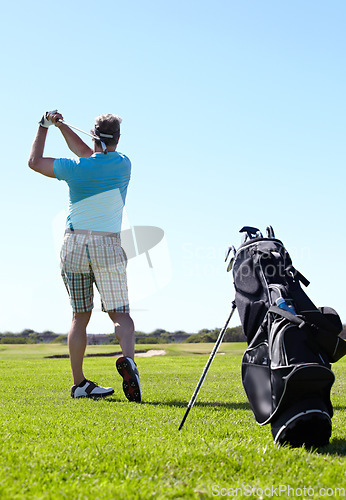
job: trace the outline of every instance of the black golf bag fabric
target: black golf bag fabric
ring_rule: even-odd
[[[281,241],[275,238],[264,238],[260,235],[247,241],[237,250],[233,264],[233,276],[236,293],[235,301],[248,345],[242,360],[242,382],[256,420],[261,426],[270,423],[275,442],[282,444],[287,443],[293,446],[321,446],[327,444],[331,435],[331,418],[334,413],[329,394],[335,379],[330,363],[335,362],[346,353],[346,342],[337,336],[342,330],[342,324],[336,312],[330,308],[317,308],[302,289],[301,282],[307,286],[309,282],[293,267],[291,259]],[[295,308],[296,315],[281,309],[274,304],[280,296]]]

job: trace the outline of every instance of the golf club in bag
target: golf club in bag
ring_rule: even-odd
[[[232,308],[224,327],[222,329],[219,334],[213,349],[205,366],[201,377],[191,398],[183,418],[179,426],[179,431],[181,430],[189,413],[195,402],[197,398],[199,392],[203,384],[210,366],[217,352],[219,347],[221,344],[228,325],[236,308],[235,302],[233,300],[232,304]]]
[[[330,365],[346,354],[346,342],[338,336],[342,330],[342,324],[338,315],[333,309],[325,307],[317,308],[301,287],[301,283],[308,287],[309,281],[293,267],[291,259],[282,242],[275,238],[273,228],[268,226],[265,238],[257,228],[243,227],[240,232],[244,235],[242,244],[232,257],[228,267],[232,272],[236,292],[235,301],[248,346],[243,356],[241,367],[242,383],[257,423],[263,425],[270,423],[274,441],[279,444],[289,444],[295,447],[299,446],[316,447],[328,444],[331,434],[333,409],[330,398],[330,392],[335,378]]]

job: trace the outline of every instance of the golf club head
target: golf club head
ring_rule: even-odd
[[[226,251],[225,258],[225,262],[227,261],[232,250],[233,254],[228,264],[227,268],[227,272],[229,272],[232,268],[234,260],[236,254],[236,250],[234,246],[232,245],[231,247],[230,245]]]
[[[241,245],[243,245],[249,238],[248,234],[247,233],[243,233],[241,239]]]
[[[269,227],[268,225],[266,229],[267,237],[270,238],[275,238],[275,236],[273,228],[270,224]]]
[[[226,249],[225,256],[225,262],[226,262],[228,258],[231,251],[233,251],[234,256],[236,251],[234,246],[232,245],[230,246]]]
[[[257,237],[257,234],[261,232],[258,230],[260,229],[249,226],[244,226],[239,232],[241,233],[245,233],[249,239],[251,239]],[[246,242],[246,239],[245,240]]]

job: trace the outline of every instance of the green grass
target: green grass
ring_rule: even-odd
[[[213,345],[185,344],[186,345],[138,346],[142,348],[165,348],[167,356],[136,359],[140,371],[144,402],[140,405],[127,402],[121,388],[121,379],[115,370],[115,357],[85,358],[86,374],[95,381],[115,388],[114,395],[104,400],[72,400],[69,396],[70,381],[69,359],[45,359],[49,355],[66,353],[66,345],[38,345],[0,346],[0,426],[1,452],[0,499],[108,499],[196,499],[232,497],[257,498],[281,497],[326,498],[336,488],[346,488],[345,389],[346,361],[339,361],[334,368],[336,380],[331,393],[335,411],[331,444],[318,450],[279,448],[274,445],[269,426],[261,427],[256,424],[241,386],[240,363],[244,344],[223,344],[211,367],[203,387],[182,431],[178,432],[178,427]],[[118,346],[89,346],[87,352],[116,352]],[[282,488],[292,488],[289,496]],[[342,498],[338,490],[333,498]],[[322,488],[329,489],[324,496]]]

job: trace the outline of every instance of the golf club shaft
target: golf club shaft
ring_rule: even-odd
[[[202,386],[209,368],[216,354],[218,349],[222,342],[225,332],[234,312],[236,308],[235,300],[232,303],[232,309],[224,327],[220,332],[216,342],[207,362],[205,366],[201,377],[187,407],[187,408],[178,430],[181,430],[188,415],[195,402],[199,392]]]
[[[71,128],[83,133],[89,136],[90,137],[94,138],[95,137],[91,134],[78,128],[79,127],[76,127],[68,123],[63,120],[57,120],[60,122],[66,125]]]

